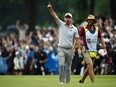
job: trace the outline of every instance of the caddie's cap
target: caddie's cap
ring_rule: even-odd
[[[88,20],[94,20],[94,24],[97,23],[97,20],[96,20],[94,15],[90,15],[85,19],[88,23]]]

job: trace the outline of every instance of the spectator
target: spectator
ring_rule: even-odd
[[[24,64],[23,57],[21,56],[19,51],[16,51],[15,53],[15,57],[13,61],[14,63],[14,71],[15,75],[22,75],[24,68]]]
[[[24,40],[26,33],[26,32],[29,27],[29,25],[24,23],[22,23],[18,20],[17,19],[16,26],[16,27],[19,32],[19,38],[20,42],[22,40]]]
[[[46,53],[43,51],[43,46],[38,46],[38,48],[37,52],[34,53],[34,55],[37,67],[36,72],[37,75],[45,75],[45,69],[44,64],[48,61]]]
[[[33,48],[27,45],[26,47],[25,45],[25,48],[27,59],[24,72],[25,75],[30,75],[34,74],[33,70],[34,68],[34,60],[35,62],[34,57],[34,52]]]

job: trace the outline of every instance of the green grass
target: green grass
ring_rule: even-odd
[[[34,76],[9,76],[11,75],[7,76],[8,75],[2,76],[1,74],[0,79],[0,87],[116,87],[116,75],[96,75],[95,78],[95,83],[91,83],[90,78],[89,80],[89,76],[86,80],[84,84],[79,84],[78,81],[81,77],[82,76],[76,75],[75,76],[73,75],[71,76],[71,80],[70,84],[62,84],[64,85],[59,84],[58,77],[59,76],[36,76],[38,75]]]

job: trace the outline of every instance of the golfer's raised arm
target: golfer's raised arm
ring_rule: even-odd
[[[59,18],[53,9],[51,3],[49,2],[47,7],[49,10],[54,19],[57,24],[59,19]]]

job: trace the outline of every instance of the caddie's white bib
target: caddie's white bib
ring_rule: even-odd
[[[97,47],[98,37],[98,29],[97,26],[94,33],[92,33],[87,29],[85,27],[85,32],[86,36],[85,34],[86,38],[86,41],[88,49],[88,51],[93,52],[93,51],[97,51]]]

